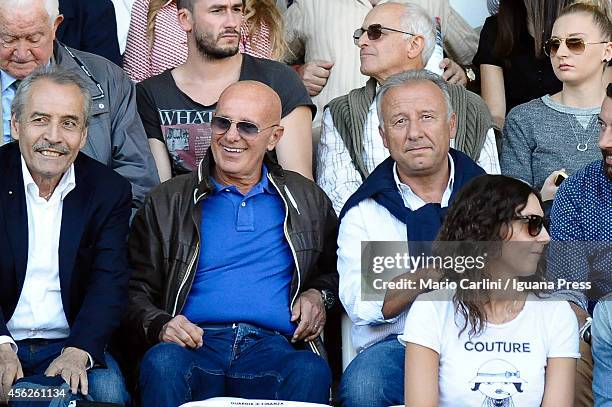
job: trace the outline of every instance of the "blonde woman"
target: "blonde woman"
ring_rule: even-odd
[[[561,92],[543,96],[516,107],[508,114],[503,131],[501,162],[502,173],[523,180],[539,190],[544,201],[553,201],[559,182],[555,182],[561,170],[569,175],[602,156],[597,145],[599,131],[597,117],[600,112],[605,93],[604,79],[606,67],[612,58],[612,24],[604,11],[595,5],[576,2],[563,10],[555,22],[549,39],[545,43],[545,52],[549,56],[555,76],[563,83]]]

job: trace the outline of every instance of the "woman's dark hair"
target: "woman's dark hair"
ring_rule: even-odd
[[[565,6],[571,3],[571,0],[500,0],[497,20],[498,24],[498,30],[496,40],[494,47],[494,53],[496,57],[507,61],[512,51],[516,49],[520,40],[521,33],[527,30],[527,23],[529,18],[533,19],[535,48],[534,50],[536,58],[544,58],[543,46],[545,41],[550,37],[554,22],[561,11]],[[511,68],[507,62],[505,68]]]
[[[488,262],[501,251],[501,242],[510,237],[511,229],[510,224],[518,213],[526,206],[530,195],[536,196],[541,206],[542,201],[538,191],[522,181],[502,175],[482,175],[468,182],[458,193],[449,209],[437,238],[437,242],[448,242],[434,245],[434,252],[437,256],[470,257],[485,256],[485,267],[467,267],[464,273],[458,273],[453,269],[445,269],[443,279],[456,282],[469,276],[470,281],[479,282],[489,278]],[[484,306],[489,300],[488,290],[480,289],[462,289],[459,284],[453,299],[457,313],[463,316],[464,324],[460,331],[460,335],[470,325],[469,336],[475,336],[485,329],[486,315]],[[525,279],[542,281],[541,273]]]

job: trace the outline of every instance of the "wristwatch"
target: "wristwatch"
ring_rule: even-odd
[[[468,79],[468,82],[472,82],[476,80],[476,76],[475,72],[472,67],[469,67],[469,66],[465,68],[466,75]]]
[[[326,289],[321,289],[323,290],[320,290],[322,300],[326,309],[330,309],[334,306],[335,301],[334,297],[331,291]]]

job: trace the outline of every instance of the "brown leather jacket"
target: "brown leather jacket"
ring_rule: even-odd
[[[158,342],[159,333],[164,324],[180,313],[184,306],[195,275],[200,249],[200,242],[201,202],[214,190],[210,177],[214,163],[210,149],[196,172],[175,177],[153,190],[135,216],[129,239],[129,260],[134,271],[130,283],[130,300],[127,316],[126,326],[135,331],[138,344],[146,348]],[[268,176],[271,183],[278,191],[285,204],[285,233],[296,263],[290,288],[291,306],[300,293],[311,288],[325,290],[337,299],[338,288],[337,257],[337,240],[338,224],[336,214],[328,197],[317,185],[297,173],[284,170],[266,156],[265,163],[269,172]]]

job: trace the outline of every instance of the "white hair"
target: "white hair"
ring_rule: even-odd
[[[4,7],[17,8],[17,7],[22,8],[34,4],[38,4],[42,3],[49,17],[50,24],[52,24],[59,15],[59,0],[0,0],[0,4]]]
[[[424,39],[424,47],[422,53],[423,64],[426,64],[434,50],[436,38],[436,29],[434,23],[434,17],[430,16],[422,7],[416,4],[408,2],[398,3],[405,9],[400,18],[401,30],[412,33],[416,35],[422,35]],[[406,34],[406,39],[410,36]]]

